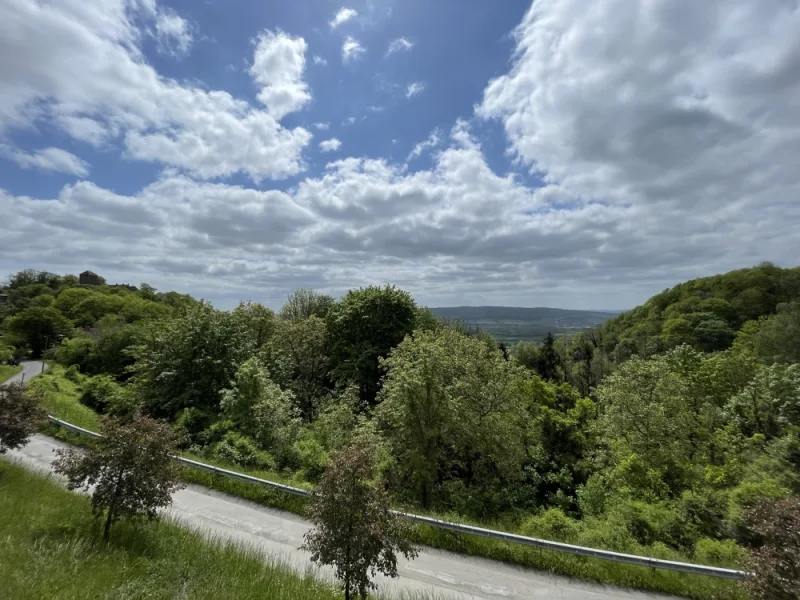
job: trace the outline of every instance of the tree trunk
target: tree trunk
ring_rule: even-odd
[[[345,600],[350,600],[350,581],[349,577],[345,577]]]
[[[108,541],[110,533],[110,527],[112,523],[114,513],[113,508],[109,508],[107,518],[104,526],[104,530],[103,537],[104,541]]]

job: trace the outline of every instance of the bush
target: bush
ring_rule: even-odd
[[[94,341],[85,337],[78,337],[76,338],[63,340],[60,346],[57,346],[55,359],[66,366],[76,366],[81,371],[85,373],[89,364],[95,345]]]
[[[235,464],[240,466],[272,471],[276,468],[274,460],[269,453],[260,449],[252,439],[241,435],[233,431],[226,433],[222,441],[217,444],[214,450],[214,455],[217,459]]]
[[[580,530],[581,523],[578,521],[569,517],[559,508],[550,508],[539,515],[533,516],[524,521],[521,527],[523,535],[551,540],[566,542],[572,542],[578,537]]]
[[[314,482],[318,481],[322,475],[328,462],[328,454],[320,443],[313,437],[309,435],[304,435],[301,439],[297,440],[293,445],[294,454],[296,455],[303,475],[306,480]]]
[[[734,540],[716,540],[708,538],[701,538],[695,545],[693,555],[696,562],[703,564],[727,567],[736,568],[742,563],[746,555],[745,550],[736,544]]]
[[[64,373],[64,377],[68,380],[74,383],[79,384],[82,382],[83,378],[80,372],[79,368],[77,364],[73,364],[66,369]]]
[[[87,380],[83,387],[83,392],[79,400],[84,405],[96,411],[104,414],[108,412],[109,405],[113,402],[114,396],[118,394],[120,390],[120,386],[115,383],[113,379],[105,375],[98,375]]]

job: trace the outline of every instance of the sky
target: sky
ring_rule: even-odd
[[[225,309],[248,299],[276,308],[298,287],[336,295],[367,285],[397,284],[428,306],[492,304],[614,310],[630,308],[680,281],[771,261],[785,267],[800,264],[800,14],[797,0],[534,0],[384,0],[261,2],[250,0],[3,0],[0,4],[0,275],[31,268],[71,274],[90,269],[117,283],[147,283],[204,298]]]

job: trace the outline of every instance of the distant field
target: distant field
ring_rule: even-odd
[[[435,315],[444,318],[456,318],[491,334],[499,341],[514,343],[521,341],[541,342],[549,331],[557,336],[571,334],[592,328],[616,316],[619,311],[595,311],[573,310],[538,307],[533,308],[492,306],[472,307],[439,307],[431,309]]]

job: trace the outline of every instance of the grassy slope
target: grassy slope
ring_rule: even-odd
[[[14,366],[0,365],[0,384],[4,383],[8,379],[22,370],[22,366]]]
[[[432,547],[509,562],[588,580],[634,588],[663,592],[700,600],[737,600],[747,598],[735,583],[717,578],[703,577],[607,562],[549,551],[545,551],[424,526],[414,526],[415,542]],[[269,506],[301,514],[305,505],[305,499],[244,482],[218,476],[196,469],[185,469],[184,480]],[[63,377],[64,368],[56,365],[35,384],[51,390],[53,386],[46,383],[50,379],[56,379],[59,392],[49,391],[45,396],[45,404],[48,411],[60,418],[85,428],[96,431],[100,428],[98,415],[78,402],[77,386]],[[247,469],[186,454],[190,458],[259,477],[300,487],[310,487],[273,473]],[[692,563],[690,558],[664,547],[659,550],[643,547],[640,554],[654,557]],[[85,439],[56,428],[51,428],[46,432],[72,443],[85,443]],[[431,514],[431,516],[497,529],[509,529],[493,523],[469,522],[462,518]]]
[[[200,536],[173,524],[161,522],[133,524],[123,522],[114,527],[110,543],[104,543],[96,520],[91,517],[87,499],[69,492],[42,477],[26,472],[22,468],[0,461],[0,597],[10,600],[107,598],[132,599],[229,599],[288,600],[314,598],[324,600],[342,597],[310,576],[301,577],[279,565],[265,564],[261,555],[238,547],[206,542]]]

